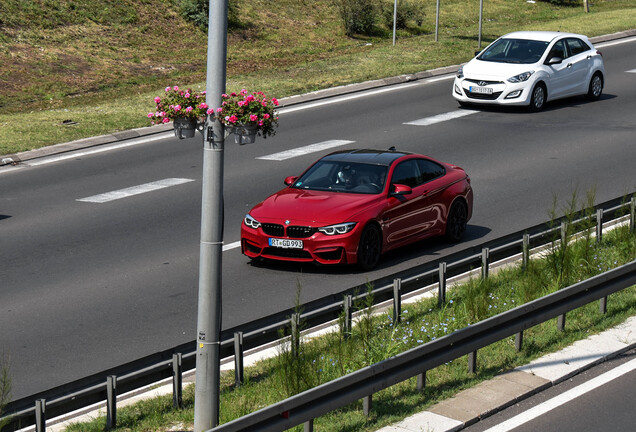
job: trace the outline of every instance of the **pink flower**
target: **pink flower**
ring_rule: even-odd
[[[249,118],[250,118],[250,121],[256,121],[258,120],[258,116],[253,114],[251,114]]]
[[[162,121],[163,124],[164,122],[164,124],[169,122],[170,120],[170,119],[166,117],[166,119],[165,117]]]
[[[178,91],[179,89],[179,87],[178,86],[174,86],[174,91]]]
[[[202,103],[197,106],[201,109],[207,109],[208,107],[209,106],[205,103]]]
[[[232,123],[234,124],[235,123],[239,120],[238,119],[236,115],[231,115],[233,116],[226,117],[226,121],[227,120]]]
[[[223,95],[222,93],[222,98],[228,98],[228,95],[224,93]]]
[[[223,108],[221,107],[217,108],[216,111],[217,113],[221,113],[223,110]]]
[[[166,87],[165,90],[165,92],[169,92],[171,89],[171,87]]]
[[[241,95],[245,96],[247,94],[247,90],[246,89],[242,89],[240,93],[241,93]]]
[[[234,92],[232,92],[231,95],[233,97],[237,96],[238,95]]]
[[[190,93],[185,92],[187,93],[185,93],[185,98],[190,98]]]
[[[264,123],[261,119],[258,123],[258,126],[263,126]]]
[[[265,101],[263,101],[262,104],[263,107],[267,107],[267,102]]]
[[[193,111],[193,107],[189,106],[185,109],[186,113],[191,113],[189,112]]]
[[[181,106],[180,105],[176,105],[175,107],[174,105],[174,109],[175,111],[179,111],[181,110]]]
[[[161,98],[159,97],[155,97],[154,100],[157,104],[159,104],[161,100]]]
[[[263,116],[264,119],[266,120],[270,118],[270,115],[267,113],[266,112]]]
[[[271,99],[275,106],[278,106],[279,104],[278,100],[275,98],[273,98]]]
[[[245,101],[249,103],[250,102],[254,101],[255,100],[254,96],[250,95],[248,95],[247,97],[246,95]]]
[[[208,109],[206,113],[208,114],[206,115],[210,115],[214,114],[214,110],[211,108],[209,109]]]
[[[154,113],[148,113],[147,117],[150,118],[152,118],[154,115]]]
[[[243,106],[247,105],[247,102],[243,101],[238,101],[237,104],[239,107],[243,107]]]

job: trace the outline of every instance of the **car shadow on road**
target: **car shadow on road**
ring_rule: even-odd
[[[616,95],[603,93],[598,101],[590,100],[583,96],[576,96],[547,102],[544,108],[541,112],[549,112],[562,109],[583,106],[600,101],[609,100],[616,98]],[[535,113],[529,112],[528,107],[492,105],[470,105],[462,106],[459,108],[472,111],[493,112],[505,114],[523,114],[530,115]]]
[[[366,272],[353,265],[321,265],[313,263],[302,263],[267,260],[252,260],[248,264],[256,268],[269,269],[275,271],[308,274],[343,275],[355,275],[366,274],[370,280],[385,274],[387,269],[392,269],[396,271],[420,265],[443,256],[450,251],[455,252],[463,249],[463,245],[485,237],[491,232],[491,228],[469,224],[462,242],[456,243],[450,243],[442,237],[434,237],[422,240],[396,249],[383,254],[378,265],[374,270]]]

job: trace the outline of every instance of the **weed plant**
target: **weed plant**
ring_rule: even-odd
[[[322,384],[356,370],[418,346],[562,288],[565,281],[577,282],[632,261],[636,258],[636,234],[627,226],[621,226],[604,235],[601,242],[593,241],[593,237],[584,232],[579,240],[548,248],[540,258],[532,259],[525,269],[520,266],[501,270],[486,279],[474,278],[448,291],[446,304],[439,308],[436,298],[425,299],[404,308],[399,325],[394,322],[392,310],[374,311],[370,286],[367,295],[354,307],[362,309],[351,332],[345,333],[342,317],[338,329],[324,336],[306,341],[298,336],[297,351],[291,349],[291,334],[282,342],[279,357],[265,360],[245,370],[245,382],[239,387],[234,387],[232,373],[222,376],[221,424],[265,407],[306,389]],[[565,330],[560,332],[553,320],[533,327],[524,333],[524,347],[519,353],[515,350],[514,336],[479,350],[478,371],[474,374],[469,373],[465,358],[456,359],[426,373],[426,384],[423,390],[418,390],[414,378],[374,394],[373,410],[369,416],[364,415],[360,401],[316,419],[314,425],[317,431],[371,431],[401,419],[491,377],[617,324],[636,313],[636,286],[610,296],[606,314],[601,314],[595,302],[570,312]],[[174,430],[175,424],[192,429],[192,388],[184,396],[185,410],[176,412],[169,408],[170,397],[156,404],[166,407],[165,429],[160,428],[155,418],[140,407],[120,409],[119,431]],[[80,424],[67,429],[71,431],[97,431],[103,429],[104,419],[99,419],[91,424]],[[293,430],[302,431],[301,425]]]

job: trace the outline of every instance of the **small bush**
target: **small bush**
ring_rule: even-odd
[[[374,1],[368,0],[334,0],[335,4],[339,11],[340,16],[343,22],[346,35],[351,37],[356,34],[367,35],[372,35],[374,32],[379,11]]]

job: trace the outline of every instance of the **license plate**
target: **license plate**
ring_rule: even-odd
[[[277,238],[269,238],[269,246],[274,247],[282,248],[297,249],[303,249],[303,241],[301,240],[279,239]]]
[[[493,89],[489,87],[475,86],[470,86],[469,89],[469,91],[473,93],[486,94],[491,94],[493,93]]]

